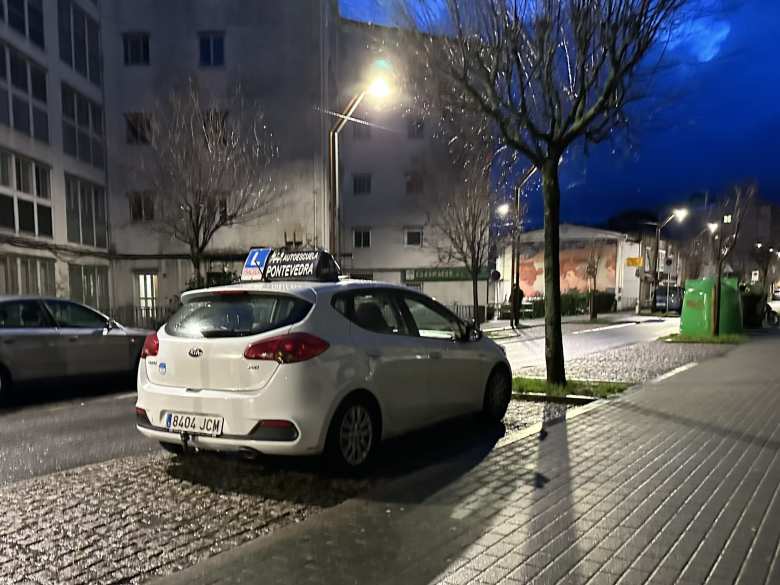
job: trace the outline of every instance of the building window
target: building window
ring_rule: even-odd
[[[102,107],[84,96],[68,85],[62,83],[63,150],[66,154],[99,168],[103,168],[105,163],[103,113]]]
[[[372,176],[368,173],[362,173],[358,174],[353,174],[353,192],[355,195],[370,194],[371,190]]]
[[[405,190],[406,194],[421,194],[423,191],[423,174],[419,171],[411,171],[406,173],[405,178]]]
[[[70,299],[97,308],[105,313],[110,312],[110,304],[108,278],[108,267],[101,265],[87,265],[69,264],[69,277]]]
[[[363,123],[355,122],[353,125],[353,139],[357,141],[366,140],[370,140],[371,136],[371,126],[367,124]]]
[[[55,261],[50,259],[28,256],[0,255],[0,295],[13,295],[22,294],[52,296],[56,295],[55,274]]]
[[[200,32],[199,37],[200,67],[219,67],[224,66],[225,59],[224,50],[224,32]]]
[[[102,82],[100,50],[100,29],[98,23],[71,0],[58,0],[58,25],[60,44],[59,50],[61,60],[71,66],[79,73],[93,83],[99,86]]]
[[[128,144],[148,144],[151,133],[151,118],[149,114],[139,112],[125,113],[126,125],[126,139]]]
[[[150,64],[149,47],[149,34],[144,32],[130,32],[123,34],[124,58],[124,64],[129,66],[134,65],[141,65],[145,66]]]
[[[139,191],[137,192],[129,192],[128,196],[130,208],[130,216],[132,222],[142,222],[153,221],[155,216],[154,211],[154,201],[152,192],[148,191]]]
[[[106,206],[104,189],[87,181],[70,175],[66,175],[66,209],[68,242],[100,248],[107,248]]]
[[[51,191],[49,167],[44,164],[9,151],[0,150],[0,228],[14,232],[48,238],[52,238],[52,213],[49,199]]]
[[[353,232],[353,238],[354,248],[370,248],[371,244],[371,231],[367,229],[355,229]]]
[[[408,247],[421,247],[423,242],[423,230],[419,228],[408,228],[404,230],[404,245]]]
[[[141,311],[143,317],[153,317],[157,306],[158,296],[158,277],[156,273],[152,272],[136,273],[136,305]]]
[[[0,122],[44,143],[49,143],[46,70],[8,46],[0,43]]]
[[[46,48],[44,44],[43,11],[42,0],[7,0],[7,21],[9,26],[18,33],[28,38],[33,43],[42,49]],[[3,4],[2,0],[0,0],[0,21],[4,18]]]
[[[409,120],[407,123],[407,132],[408,138],[413,139],[420,139],[424,138],[424,121],[421,119],[417,119],[413,120]]]

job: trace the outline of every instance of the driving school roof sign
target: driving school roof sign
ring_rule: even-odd
[[[321,250],[307,251],[295,251],[275,250],[268,248],[251,249],[246,259],[242,273],[241,281],[306,280],[329,280],[338,280],[338,268],[335,262],[329,254]]]

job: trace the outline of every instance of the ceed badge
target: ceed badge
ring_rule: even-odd
[[[165,362],[160,362],[158,367],[159,373],[159,374],[164,376],[167,372],[167,366]]]

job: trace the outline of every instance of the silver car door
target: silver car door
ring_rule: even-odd
[[[23,381],[61,376],[65,374],[65,364],[63,356],[58,346],[58,332],[49,315],[37,299],[16,300],[0,303],[0,362],[6,367],[14,381]]]
[[[68,301],[60,300],[48,300],[44,302],[59,325],[60,338],[67,364],[66,368],[67,374],[72,376],[89,375],[127,371],[127,340],[125,335],[112,335],[106,318],[88,307]]]

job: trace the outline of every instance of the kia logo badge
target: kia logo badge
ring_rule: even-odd
[[[188,352],[189,357],[197,358],[201,357],[203,354],[203,350],[200,348],[191,348]]]

